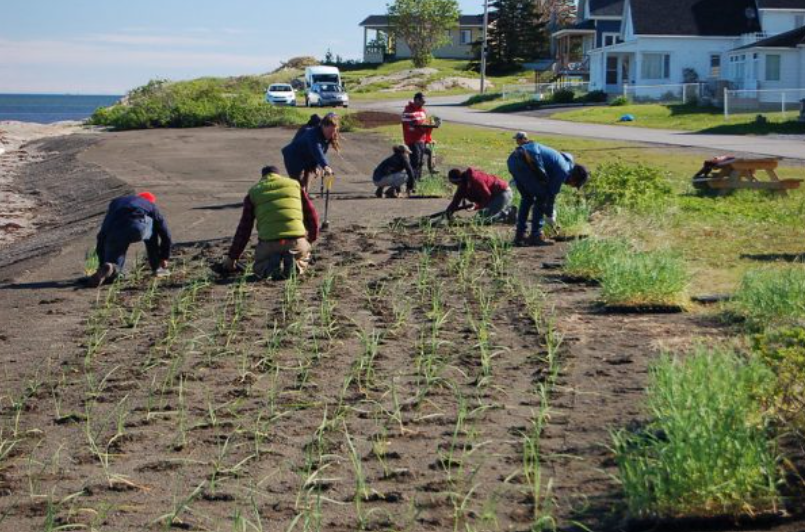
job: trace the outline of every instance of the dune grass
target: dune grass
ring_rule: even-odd
[[[662,517],[726,515],[737,516],[775,510],[779,499],[778,487],[780,478],[775,440],[769,429],[769,419],[764,413],[759,397],[769,394],[774,384],[774,374],[760,362],[745,359],[729,350],[700,348],[689,356],[678,358],[665,355],[652,367],[647,395],[647,410],[652,420],[640,431],[619,431],[613,434],[613,448],[618,466],[618,478],[624,492],[629,513],[634,517]]]
[[[625,239],[611,239],[589,238],[572,242],[568,247],[564,265],[564,272],[570,276],[592,280],[597,280],[601,278],[609,264],[618,257],[633,253],[633,249]]]
[[[745,274],[741,283],[729,308],[735,315],[745,320],[750,329],[760,330],[780,326],[801,325],[805,324],[805,265],[797,265],[779,268],[773,267],[749,271]]]
[[[601,283],[601,299],[606,306],[640,307],[645,306],[685,306],[687,302],[687,294],[690,278],[684,261],[677,253],[666,250],[618,254],[608,261],[599,279]]]

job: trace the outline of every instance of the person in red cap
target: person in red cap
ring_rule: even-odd
[[[156,198],[152,193],[145,191],[135,195],[131,195],[118,198],[111,202],[97,237],[96,251],[100,265],[98,269],[87,281],[90,286],[97,287],[113,279],[123,271],[127,252],[130,245],[137,242],[144,242],[150,267],[155,274],[166,276],[172,243],[171,236],[166,220],[156,205]]]

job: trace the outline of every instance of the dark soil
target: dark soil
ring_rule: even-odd
[[[375,200],[369,178],[373,165],[388,153],[388,142],[368,134],[346,135],[342,157],[332,157],[339,178],[332,204],[332,227],[317,244],[314,271],[299,284],[264,283],[245,278],[218,279],[209,268],[225,253],[238,219],[242,197],[263,165],[272,163],[292,132],[281,130],[244,131],[211,129],[111,133],[94,143],[76,137],[74,151],[62,149],[62,165],[115,186],[89,188],[98,205],[121,189],[116,179],[155,192],[179,242],[173,276],[156,284],[139,270],[115,287],[84,291],[74,285],[93,237],[82,220],[66,222],[59,254],[35,258],[35,266],[0,288],[0,440],[15,445],[0,465],[0,531],[42,530],[72,523],[96,530],[260,530],[285,531],[296,518],[296,530],[387,530],[460,530],[531,530],[535,502],[522,476],[523,439],[540,404],[537,386],[547,383],[545,323],[537,328],[528,314],[522,290],[545,292],[544,307],[564,339],[559,356],[562,368],[552,392],[549,423],[541,437],[544,481],[552,480],[553,511],[562,528],[623,529],[608,431],[640,420],[648,365],[661,349],[677,349],[728,334],[718,322],[698,313],[615,315],[598,311],[595,287],[566,284],[537,265],[561,261],[564,247],[513,249],[496,258],[489,246],[493,238],[510,238],[507,227],[479,231],[475,236],[477,250],[464,281],[458,274],[461,228],[430,230],[390,225],[396,217],[412,218],[438,211],[447,200]],[[476,331],[482,296],[492,298],[491,373],[484,380]],[[333,324],[322,318],[322,291],[332,278]],[[29,176],[51,175],[40,185],[58,191],[57,173],[31,167]],[[353,457],[360,463],[366,482],[365,497],[357,495]],[[367,365],[366,336],[381,334],[376,357]],[[442,308],[448,313],[432,344],[433,321]],[[774,530],[803,530],[801,522],[774,522]]]

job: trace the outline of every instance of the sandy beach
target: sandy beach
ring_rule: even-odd
[[[32,142],[47,138],[69,135],[84,130],[80,122],[63,122],[51,124],[42,124],[7,121],[1,121],[0,126],[0,207],[0,248],[32,234],[37,230],[37,197],[22,193],[20,185],[14,182],[24,165],[42,160],[45,155],[37,146],[28,146]]]

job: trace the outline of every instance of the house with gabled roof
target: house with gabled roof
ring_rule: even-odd
[[[722,82],[741,87],[754,84],[750,80],[760,80],[759,73],[765,74],[767,66],[763,54],[775,53],[761,50],[749,51],[765,40],[805,25],[805,0],[623,0],[620,33],[615,39],[592,43],[586,54],[591,90],[603,90],[609,93],[620,93],[625,85],[660,85],[702,81]],[[780,84],[802,86],[802,79],[790,74],[789,66],[795,63],[793,50],[799,50],[798,46],[780,57]],[[772,79],[776,78],[777,59],[773,57],[768,66]],[[583,17],[594,15],[590,8],[596,0],[588,0]],[[767,46],[790,42],[786,40],[766,42]],[[590,23],[585,17],[578,24]],[[743,67],[739,65],[743,55]]]
[[[614,44],[619,42],[622,22],[624,0],[580,0],[577,10],[577,23],[572,26],[560,29],[552,34],[556,56],[554,71],[559,75],[589,77],[589,52],[593,49]]]
[[[389,60],[408,59],[412,57],[411,51],[404,39],[396,39],[391,32],[388,16],[384,15],[370,15],[359,24],[364,30],[364,46],[363,61],[367,63],[382,63]],[[480,51],[474,45],[483,38],[483,15],[461,15],[458,22],[458,26],[448,32],[449,43],[438,48],[433,53],[434,57],[444,59],[474,59]]]

